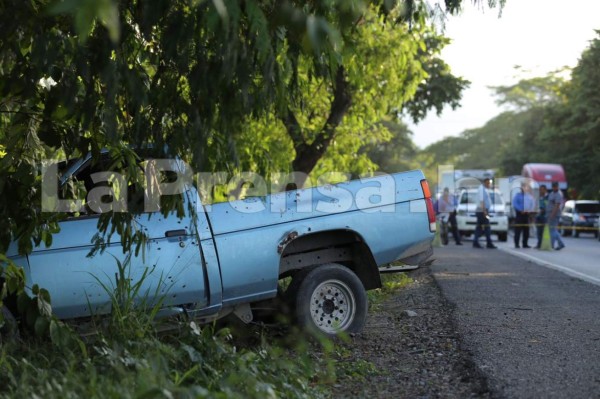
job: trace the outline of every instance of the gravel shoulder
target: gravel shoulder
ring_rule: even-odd
[[[486,398],[490,396],[486,380],[473,363],[469,353],[461,349],[461,342],[453,318],[454,308],[444,299],[428,267],[423,267],[408,274],[414,280],[409,285],[396,291],[390,298],[370,309],[366,327],[362,333],[351,337],[350,341],[341,345],[343,350],[339,352],[337,368],[338,379],[332,387],[332,397],[337,398]]]

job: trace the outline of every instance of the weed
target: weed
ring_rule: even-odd
[[[179,321],[179,328],[159,337],[155,320],[161,301],[139,300],[147,295],[141,291],[141,284],[151,271],[147,270],[135,281],[131,280],[127,260],[118,263],[119,277],[114,287],[104,287],[111,299],[112,315],[105,317],[105,323],[97,323],[98,333],[83,343],[80,339],[73,341],[69,331],[62,328],[58,321],[50,319],[48,329],[51,338],[32,334],[0,346],[0,397],[15,398],[81,398],[135,397],[148,398],[170,397],[193,398],[313,398],[326,397],[328,385],[347,378],[364,380],[371,375],[381,373],[374,364],[356,357],[348,347],[347,339],[314,341],[290,327],[283,335],[276,336],[273,329],[255,328],[250,343],[246,338],[237,336],[229,328],[219,328],[216,324],[201,326],[192,321]],[[377,306],[398,289],[408,284],[411,280],[403,273],[383,276],[383,288],[368,294],[372,307]],[[39,299],[34,302],[45,316],[51,300],[43,290],[36,289]]]
[[[320,368],[307,349],[303,338],[298,337],[292,348],[273,345],[267,331],[262,330],[256,344],[250,347],[239,347],[230,329],[217,328],[215,324],[201,327],[192,321],[179,321],[179,328],[166,335],[158,335],[155,320],[161,301],[147,299],[157,293],[145,293],[141,291],[142,283],[151,271],[147,270],[135,280],[130,279],[129,261],[118,262],[118,278],[114,287],[103,286],[111,298],[112,314],[95,323],[98,332],[85,341],[77,340],[85,347],[79,348],[70,341],[69,330],[61,329],[58,321],[50,317],[48,329],[51,340],[47,336],[30,334],[0,346],[0,397],[15,398],[39,397],[48,398],[169,397],[210,398],[317,398],[325,396],[323,388],[314,384],[326,370]],[[35,289],[41,299],[34,301],[46,317],[49,310],[50,299],[46,291]],[[10,279],[12,288],[17,286],[22,293],[23,278]]]
[[[379,308],[382,302],[389,298],[395,291],[404,287],[410,284],[412,280],[406,273],[400,272],[398,273],[392,273],[382,274],[382,287],[379,289],[368,291],[367,294],[371,310],[375,310]]]

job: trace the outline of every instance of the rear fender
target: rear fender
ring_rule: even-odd
[[[381,288],[381,281],[379,271],[372,253],[365,241],[359,234],[351,230],[344,229],[315,232],[306,232],[302,234],[297,231],[290,232],[282,240],[278,248],[281,254],[279,269],[280,278],[291,276],[301,270],[324,264],[335,263],[341,264],[352,270],[359,278],[367,290]]]

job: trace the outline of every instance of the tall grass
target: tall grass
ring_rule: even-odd
[[[62,344],[58,341],[25,332],[20,339],[0,345],[0,398],[179,398],[319,398],[328,396],[328,386],[335,383],[338,378],[362,378],[378,372],[370,362],[361,359],[350,361],[344,354],[344,344],[330,341],[314,342],[292,329],[266,329],[252,325],[245,329],[245,334],[252,334],[252,340],[245,339],[229,328],[220,328],[215,324],[200,326],[189,320],[179,320],[175,329],[166,334],[159,334],[154,318],[161,301],[151,303],[139,301],[141,281],[130,281],[126,262],[119,264],[120,281],[109,292],[112,303],[112,314],[96,324],[97,334],[87,338],[84,351],[76,345]],[[384,276],[384,289],[370,292],[369,299],[373,307],[410,281],[406,275]]]
[[[121,398],[138,397],[142,398],[179,397],[266,398],[272,397],[308,398],[325,396],[323,391],[310,383],[314,376],[308,357],[296,356],[281,348],[264,345],[250,349],[237,349],[226,330],[214,331],[209,327],[199,330],[191,328],[179,335],[161,339],[148,337],[138,340],[125,341],[100,338],[89,344],[89,357],[81,358],[80,353],[69,350],[57,351],[45,342],[38,341],[4,346],[0,350],[0,393],[3,397],[26,398]]]
[[[322,380],[327,370],[311,357],[303,337],[285,340],[285,345],[272,344],[267,332],[259,329],[254,330],[258,337],[251,345],[239,346],[239,340],[226,328],[217,328],[215,324],[200,326],[189,320],[172,321],[178,327],[168,333],[159,335],[155,318],[161,305],[160,299],[150,301],[147,293],[140,292],[144,278],[148,277],[148,270],[136,282],[130,279],[129,261],[118,262],[119,274],[115,286],[102,285],[111,298],[112,311],[110,315],[93,319],[97,334],[86,337],[85,350],[24,331],[22,338],[0,345],[0,398],[150,398],[316,398],[326,396],[323,388],[313,382]]]

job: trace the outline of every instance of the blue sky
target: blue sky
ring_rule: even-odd
[[[409,125],[414,134],[413,141],[422,148],[447,136],[454,136],[467,129],[479,127],[504,110],[497,105],[488,86],[509,85],[515,83],[520,78],[545,75],[564,66],[575,66],[582,52],[596,35],[594,29],[600,29],[600,0],[508,0],[499,18],[497,10],[473,6],[471,1],[464,0],[465,8],[460,16],[451,17],[446,21],[445,35],[453,40],[443,51],[442,57],[451,67],[454,74],[471,81],[471,87],[463,93],[462,107],[454,111],[447,107],[440,117],[431,115],[417,125]],[[516,64],[529,73],[519,72],[515,69]]]

